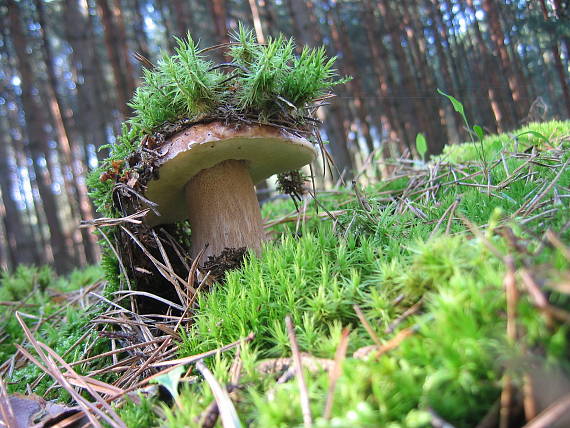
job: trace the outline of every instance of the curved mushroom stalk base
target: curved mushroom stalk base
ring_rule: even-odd
[[[245,161],[227,160],[200,172],[189,181],[185,187],[186,201],[191,229],[192,249],[190,255],[194,258],[208,245],[199,262],[203,264],[210,256],[219,256],[225,248],[236,248],[245,247],[259,253],[265,236],[259,205],[257,200],[253,183],[246,166]]]

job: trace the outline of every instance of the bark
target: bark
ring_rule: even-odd
[[[140,0],[135,0],[132,6],[134,14],[134,21],[133,23],[135,36],[135,40],[137,48],[139,54],[150,60],[150,56],[149,47],[148,37],[146,33],[143,14],[141,8]]]
[[[570,116],[570,89],[568,83],[568,79],[565,73],[557,40],[552,40],[551,50],[555,63],[556,72],[561,86],[565,107],[568,115]],[[561,1],[555,1],[555,11],[559,19],[561,19],[562,11]],[[542,10],[544,19],[548,21],[548,12],[546,6],[545,0],[540,0]],[[569,54],[567,40],[566,41],[567,56]]]
[[[227,13],[226,0],[211,0],[211,8],[212,16],[215,25],[216,35],[220,43],[228,43],[229,40],[226,23],[227,19]]]
[[[58,91],[58,83],[55,73],[52,51],[46,31],[47,28],[42,0],[35,0],[42,37],[42,48],[48,79],[48,91],[50,110],[53,120],[58,140],[58,150],[63,161],[62,170],[67,172],[64,176],[65,183],[73,216],[74,223],[79,224],[78,218],[86,221],[93,219],[93,214],[91,204],[87,195],[87,188],[84,181],[80,179],[80,175],[86,173],[87,169],[81,158],[76,158],[77,151],[72,147],[71,128],[69,122],[62,114],[63,103]],[[80,257],[85,257],[84,261],[93,265],[97,260],[98,251],[95,236],[86,229],[79,229],[77,226],[74,230],[74,241],[81,245],[77,250]]]
[[[183,37],[190,31],[195,31],[194,25],[192,21],[192,17],[188,8],[188,2],[181,0],[173,0],[171,3],[174,12],[175,18],[176,28],[178,36]]]
[[[77,93],[77,117],[75,125],[82,135],[85,156],[87,160],[87,146],[93,146],[100,161],[106,157],[104,152],[98,150],[101,146],[107,144],[107,136],[104,130],[107,126],[104,114],[107,110],[102,94],[109,92],[102,81],[97,51],[87,16],[88,11],[81,7],[83,0],[69,0],[63,9],[64,35],[72,50],[70,58],[72,77]]]
[[[7,138],[8,133],[2,131],[2,141],[0,141],[0,191],[2,195],[2,204],[0,208],[5,231],[5,248],[6,258],[10,267],[15,268],[19,263],[30,264],[36,262],[32,248],[27,247],[31,244],[33,248],[35,243],[30,240],[28,236],[24,233],[25,229],[22,220],[22,214],[14,198],[17,179],[17,166],[14,159],[9,152],[11,139]]]
[[[458,88],[455,81],[452,77],[449,63],[444,46],[444,40],[446,37],[446,31],[442,21],[438,19],[438,15],[436,11],[439,7],[438,0],[425,0],[424,4],[428,15],[431,21],[431,28],[434,39],[439,66],[438,68],[441,73],[441,79],[443,83],[443,90],[447,93],[458,93]],[[449,122],[449,126],[459,131],[459,125],[456,116],[450,107],[447,107],[447,117]]]
[[[428,59],[427,44],[423,32],[418,30],[416,23],[419,19],[413,19],[411,13],[418,9],[409,4],[408,0],[401,0],[402,19],[400,24],[401,32],[406,35],[407,39],[408,45],[413,47],[417,57],[415,67],[419,76],[418,85],[418,92],[421,98],[415,102],[421,103],[426,110],[425,114],[429,119],[429,128],[426,132],[428,137],[429,153],[434,154],[441,153],[445,144],[450,140],[445,130],[446,118],[442,100],[434,96],[434,90],[437,86],[434,74],[428,63]]]
[[[29,150],[33,163],[37,186],[50,232],[50,242],[54,257],[55,270],[60,273],[68,271],[73,265],[73,258],[66,244],[66,238],[61,221],[58,215],[58,208],[55,196],[51,189],[52,183],[49,168],[41,168],[42,160],[49,161],[49,136],[46,132],[47,124],[44,109],[34,94],[35,79],[31,65],[30,59],[26,53],[26,39],[21,27],[21,22],[19,6],[14,0],[8,0],[8,9],[10,24],[10,30],[16,54],[16,64],[20,73],[21,85],[21,95],[29,143]]]
[[[286,2],[293,29],[297,42],[297,48],[300,52],[302,45],[316,46],[320,44],[322,39],[320,36],[318,24],[313,9],[314,7],[311,1],[299,0],[287,0]]]
[[[116,95],[119,109],[124,118],[128,117],[132,111],[127,104],[134,89],[134,81],[128,53],[128,49],[126,45],[126,40],[120,7],[115,3],[112,9],[109,5],[108,0],[97,0],[98,11],[104,28],[104,35],[105,43],[114,78]]]
[[[564,22],[568,23],[570,20],[570,5],[568,0],[553,0],[554,8],[555,15],[557,19],[564,23]],[[566,63],[568,66],[568,59],[570,56],[570,38],[568,35],[564,35],[561,41],[564,45],[566,52]]]
[[[501,68],[501,73],[506,76],[517,114],[516,121],[522,119],[528,111],[529,105],[528,99],[525,100],[523,88],[524,83],[520,81],[512,65],[505,42],[505,38],[503,30],[501,26],[499,11],[500,4],[495,3],[493,0],[483,0],[483,8],[487,16],[490,28],[491,38],[498,54]]]
[[[337,99],[332,101],[332,105],[327,107],[327,109],[319,111],[319,115],[321,119],[326,125],[327,133],[330,143],[330,150],[335,163],[335,167],[341,174],[345,170],[345,179],[351,177],[353,173],[353,165],[352,158],[346,143],[349,128],[346,111],[340,104],[341,100]],[[322,40],[322,35],[318,26],[312,28],[312,31],[308,31],[311,22],[317,21],[313,14],[312,6],[309,10],[308,2],[297,0],[288,0],[287,4],[289,15],[291,19],[293,34],[297,42],[297,49],[302,48],[303,44],[312,46],[320,44]],[[337,93],[342,97],[344,89],[339,87]],[[334,178],[338,178],[333,172]]]
[[[265,38],[259,10],[256,0],[249,0],[249,4],[257,39],[259,43],[265,43]]]
[[[347,37],[347,30],[342,23],[338,16],[338,9],[335,9],[336,15],[335,20],[329,12],[329,22],[331,33],[331,37],[335,45],[337,51],[343,52],[342,64],[346,74],[352,76],[353,80],[347,83],[347,87],[353,98],[353,106],[359,122],[360,134],[364,138],[369,154],[374,150],[373,140],[370,131],[369,121],[367,117],[367,113],[368,107],[365,102],[363,94],[363,83],[357,69],[354,54],[350,43]]]
[[[513,119],[510,114],[509,110],[506,106],[507,100],[503,100],[500,93],[501,84],[493,58],[484,39],[477,20],[475,19],[473,25],[477,41],[477,44],[482,56],[487,79],[480,79],[486,89],[497,126],[498,132],[502,132],[511,127],[513,123]],[[475,15],[473,0],[467,0],[467,4],[474,17]]]
[[[404,124],[409,139],[408,144],[413,140],[418,132],[426,133],[428,138],[428,143],[434,144],[432,125],[426,117],[426,111],[425,107],[421,105],[421,98],[405,52],[401,42],[401,35],[399,29],[399,17],[396,16],[393,9],[393,3],[387,0],[383,0],[378,3],[378,8],[383,19],[386,24],[386,28],[391,40],[391,46],[397,66],[398,73],[401,79],[401,83],[399,91],[402,98],[406,100],[406,104],[397,110],[406,112],[406,118]]]
[[[397,86],[392,70],[388,63],[389,54],[383,42],[383,37],[378,35],[374,30],[376,23],[374,17],[374,10],[370,0],[363,1],[363,20],[375,76],[378,81],[379,98],[387,121],[392,132],[391,139],[400,141],[400,144],[410,148],[411,136],[406,128],[406,122],[404,117],[399,110],[396,104],[394,91]]]

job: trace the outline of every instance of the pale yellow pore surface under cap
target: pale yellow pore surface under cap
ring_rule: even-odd
[[[211,167],[225,160],[233,159],[246,161],[253,183],[257,183],[275,174],[299,168],[313,161],[317,153],[313,144],[304,138],[292,134],[280,128],[262,125],[227,126],[219,122],[199,124],[178,133],[171,137],[157,150],[160,156],[158,160],[159,178],[148,183],[145,197],[158,204],[157,208],[162,216],[157,216],[151,212],[145,217],[145,222],[150,225],[166,224],[187,219],[184,189],[187,182],[200,171]]]

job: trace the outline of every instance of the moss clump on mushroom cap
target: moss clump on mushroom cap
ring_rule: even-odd
[[[333,66],[336,58],[327,58],[324,48],[304,48],[299,56],[295,55],[295,42],[282,36],[271,39],[265,44],[258,44],[252,31],[248,31],[240,25],[238,31],[232,35],[232,42],[225,46],[229,62],[215,65],[207,56],[212,49],[199,49],[189,33],[185,40],[177,39],[178,43],[175,54],[171,56],[165,54],[152,70],[144,69],[143,83],[136,91],[129,105],[135,110],[133,116],[125,122],[115,144],[104,146],[110,150],[110,156],[88,177],[91,194],[100,213],[110,217],[122,216],[114,206],[112,198],[113,189],[117,181],[128,182],[130,165],[123,161],[139,149],[145,136],[151,136],[166,126],[182,122],[186,126],[202,121],[217,120],[236,122],[271,124],[312,132],[311,126],[315,124],[314,113],[322,97],[326,96],[331,87],[347,80],[338,78]]]

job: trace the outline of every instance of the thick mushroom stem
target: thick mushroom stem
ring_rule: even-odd
[[[192,249],[190,255],[194,258],[207,246],[200,260],[200,264],[207,260],[209,256],[219,256],[225,248],[236,248],[245,247],[259,253],[265,237],[260,210],[253,183],[244,160],[227,160],[201,171],[189,180],[185,187],[186,201],[191,229]]]

